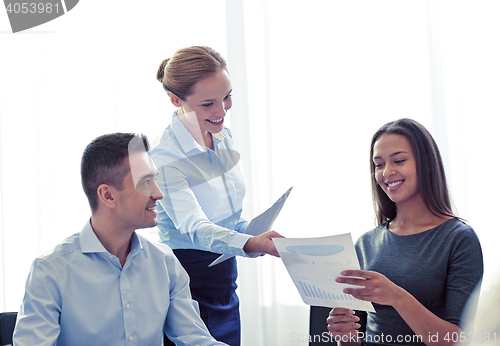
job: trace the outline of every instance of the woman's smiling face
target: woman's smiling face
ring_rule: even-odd
[[[232,106],[231,94],[232,88],[230,79],[226,70],[219,70],[208,77],[197,82],[193,87],[193,91],[191,95],[187,96],[185,101],[179,100],[182,109],[182,113],[186,114],[194,112],[202,134],[208,133],[219,133],[223,128],[224,118],[227,112]]]
[[[373,149],[373,160],[375,167],[375,178],[377,182],[390,199],[397,204],[400,203],[410,203],[417,198],[421,199],[418,189],[416,161],[412,146],[408,139],[404,136],[397,134],[385,133],[375,143]]]

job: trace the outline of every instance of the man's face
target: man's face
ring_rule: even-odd
[[[157,201],[163,198],[163,195],[156,183],[157,169],[150,157],[146,152],[137,152],[130,155],[128,159],[130,164],[130,171],[123,180],[123,190],[118,191],[117,206],[120,219],[125,229],[134,229],[153,227],[157,225]]]

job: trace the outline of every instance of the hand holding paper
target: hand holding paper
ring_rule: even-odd
[[[359,264],[352,240],[351,235],[347,234],[318,238],[277,238],[273,239],[277,249],[285,265],[303,300],[306,304],[333,308],[338,307],[375,312],[371,302],[361,300],[343,292],[346,287],[352,287],[359,288],[359,286],[350,286],[336,281],[343,270],[360,270]]]
[[[274,222],[281,210],[293,187],[291,187],[287,192],[276,201],[271,207],[261,214],[253,219],[251,221],[244,232],[244,234],[247,234],[255,236],[261,235],[262,233],[269,232]],[[222,255],[219,257],[208,266],[211,267],[228,259],[234,257],[229,255]],[[255,255],[259,256],[259,252]]]
[[[259,251],[263,251],[263,253],[269,254],[276,257],[279,257],[279,253],[276,249],[272,238],[282,238],[283,236],[278,233],[274,231],[268,231],[256,236],[254,236],[248,240],[244,247],[244,251],[248,253],[259,253]]]

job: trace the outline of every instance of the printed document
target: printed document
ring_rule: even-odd
[[[345,234],[316,238],[273,238],[274,242],[282,260],[286,267],[305,304],[335,308],[338,307],[375,312],[371,302],[363,301],[343,292],[344,288],[348,287],[361,288],[356,286],[338,283],[335,280],[343,270],[359,270],[360,268],[350,232]]]
[[[261,214],[253,219],[251,221],[243,233],[256,236],[268,231],[270,231],[272,226],[274,222],[281,210],[293,187],[291,187],[287,192],[276,201],[271,207]],[[235,256],[229,255],[222,255],[219,257],[208,266],[211,267],[228,259]],[[255,254],[257,256],[261,254]]]

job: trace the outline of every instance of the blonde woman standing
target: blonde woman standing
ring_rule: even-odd
[[[232,86],[225,61],[220,54],[208,47],[196,46],[179,49],[170,59],[163,60],[156,75],[176,109],[171,123],[153,144],[152,157],[160,172],[158,184],[165,196],[159,207],[159,232],[161,242],[170,246],[190,276],[190,286],[193,297],[200,304],[200,314],[211,333],[217,339],[233,346],[240,346],[240,326],[239,301],[235,292],[237,273],[235,257],[212,267],[208,265],[222,254],[255,257],[261,254],[278,255],[271,237],[282,237],[273,230],[254,237],[242,233],[249,223],[241,217],[243,201],[246,189],[239,163],[239,154],[234,150],[231,132],[224,125],[225,116],[232,105]]]

